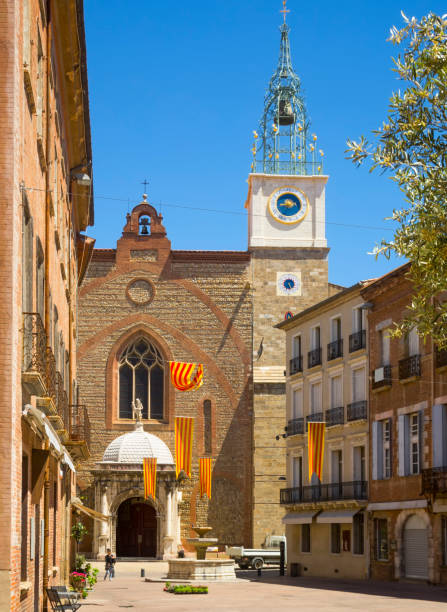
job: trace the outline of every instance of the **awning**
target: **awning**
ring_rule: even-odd
[[[108,523],[109,517],[97,511],[85,506],[77,499],[73,499],[71,502],[72,507],[82,512],[95,520],[100,520]]]
[[[282,519],[282,523],[287,524],[308,524],[312,523],[312,519],[317,513],[317,511],[309,511],[307,512],[289,513],[285,515]]]
[[[76,470],[69,454],[65,451],[64,450],[62,461],[64,463],[70,468],[72,472],[76,472]]]
[[[328,511],[323,511],[317,516],[316,523],[353,523],[353,516],[361,510],[357,508],[350,510]]]

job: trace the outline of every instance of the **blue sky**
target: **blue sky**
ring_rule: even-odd
[[[89,230],[99,248],[113,248],[120,237],[126,212],[141,200],[144,179],[149,180],[149,201],[161,210],[173,249],[244,250],[247,246],[247,221],[244,206],[251,155],[252,133],[262,115],[264,93],[278,60],[282,1],[278,0],[172,0],[168,2],[86,0],[85,11],[93,151],[95,202],[95,226]],[[383,220],[403,204],[402,196],[389,177],[354,167],[345,157],[346,139],[368,134],[385,120],[389,96],[401,85],[393,75],[391,57],[397,54],[397,48],[386,42],[391,25],[401,26],[400,10],[417,18],[431,11],[441,14],[446,10],[440,1],[325,1],[306,3],[288,0],[292,61],[304,89],[312,129],[325,153],[325,171],[330,175],[326,195],[327,229],[330,281],[346,285],[385,273],[400,263],[367,255],[382,237],[391,237],[390,222]]]

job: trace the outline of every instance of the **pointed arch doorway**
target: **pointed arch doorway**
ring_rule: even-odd
[[[141,498],[137,497],[133,497],[126,500],[119,506],[117,516],[116,541],[116,552],[118,557],[151,557],[155,558],[157,555],[157,518],[155,509]]]

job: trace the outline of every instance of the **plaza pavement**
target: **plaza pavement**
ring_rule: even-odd
[[[163,591],[163,582],[147,582],[139,576],[141,568],[145,569],[146,578],[161,579],[167,573],[167,563],[141,561],[137,562],[118,562],[116,566],[116,578],[112,581],[103,582],[104,562],[92,564],[100,569],[98,583],[81,608],[79,612],[119,611],[126,609],[137,611],[149,610],[174,611],[217,611],[246,612],[297,610],[305,612],[333,611],[337,610],[371,612],[447,611],[447,587],[430,586],[425,584],[334,580],[315,578],[297,578],[279,577],[279,568],[264,570],[260,579],[255,571],[238,571],[237,582],[216,584],[208,583],[209,595],[173,595]]]

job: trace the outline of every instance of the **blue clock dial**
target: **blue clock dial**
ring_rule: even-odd
[[[284,282],[283,284],[285,289],[290,290],[294,288],[295,287],[295,283],[293,279],[289,278],[287,278]]]

